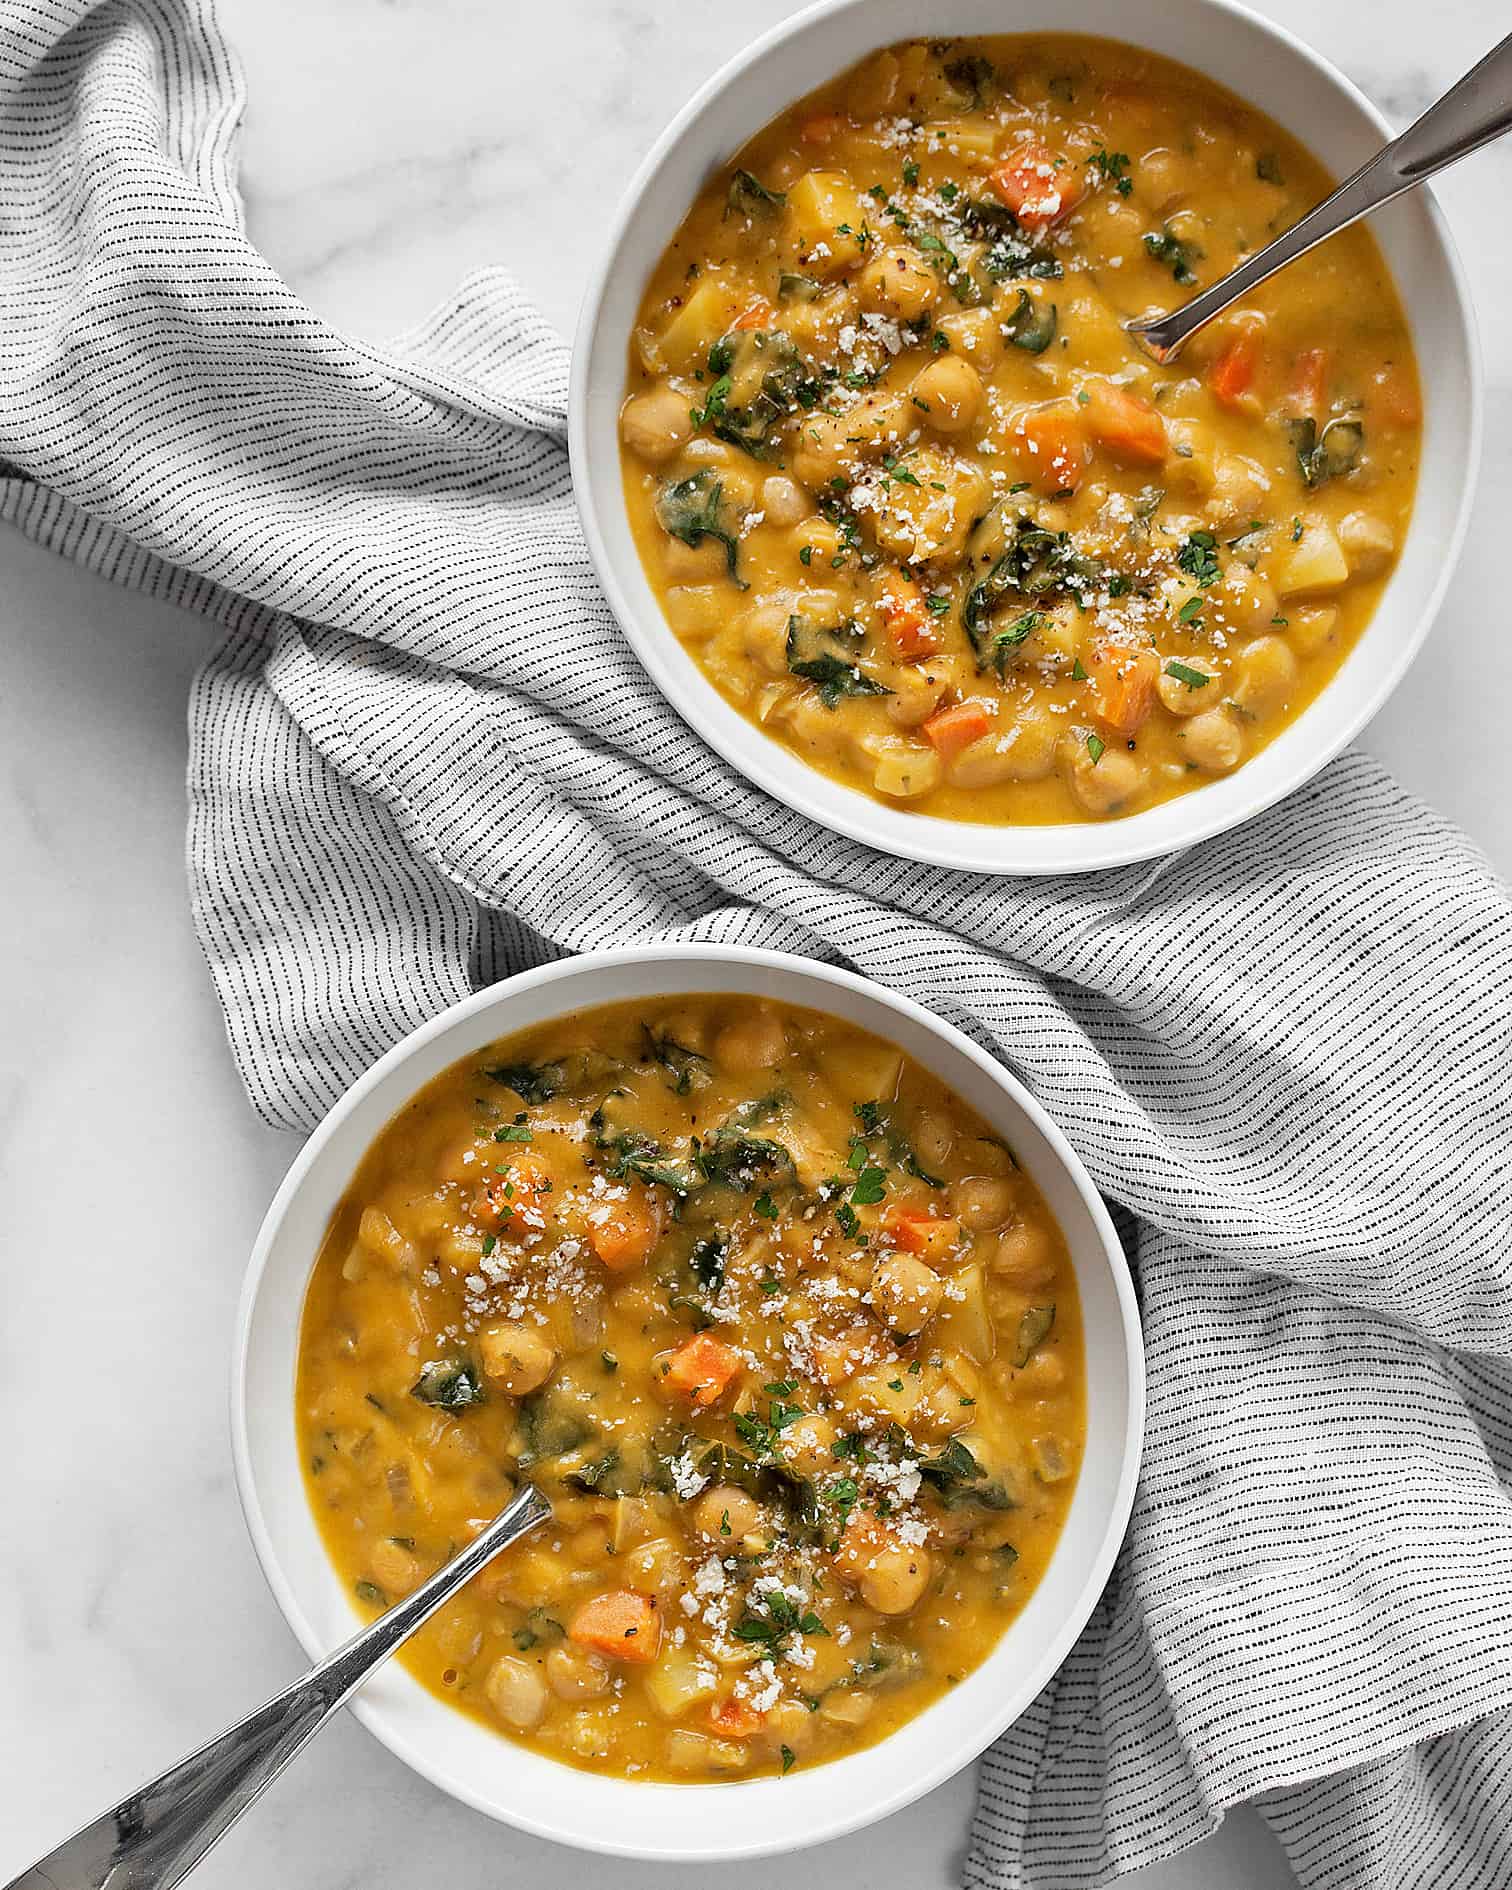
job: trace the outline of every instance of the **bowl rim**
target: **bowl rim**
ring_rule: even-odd
[[[748,722],[709,681],[658,609],[659,623],[645,623],[626,591],[601,524],[599,478],[606,506],[624,503],[616,441],[612,466],[595,468],[589,417],[589,374],[605,303],[631,223],[665,162],[710,109],[752,66],[837,13],[866,11],[873,0],[816,0],[747,43],[702,84],[672,119],[638,165],[615,211],[580,305],[569,368],[568,442],[575,498],[591,562],[617,625],[653,682],[690,729],[740,775],[779,803],[874,850],[918,863],[991,875],[1032,877],[1088,873],[1168,856],[1237,828],[1307,784],[1354,742],[1400,686],[1437,619],[1467,536],[1481,469],[1484,422],[1484,367],[1468,279],[1449,226],[1430,184],[1415,187],[1444,272],[1445,299],[1461,339],[1467,424],[1458,501],[1437,570],[1393,659],[1368,688],[1356,685],[1354,702],[1322,740],[1292,742],[1288,760],[1262,772],[1261,762],[1326,696],[1345,685],[1351,659],[1369,637],[1381,603],[1316,701],[1235,772],[1122,819],[1019,826],[951,821],[896,808],[815,769]],[[1239,0],[1184,0],[1190,10],[1224,16],[1267,37],[1343,95],[1387,140],[1396,134],[1388,119],[1348,76],[1298,35]],[[1016,858],[1015,835],[1046,836],[1038,851]],[[1419,521],[1419,487],[1404,547]],[[1400,299],[1411,310],[1403,286],[1391,271]],[[731,716],[757,738],[743,740]],[[1150,831],[1160,816],[1172,832]],[[1248,780],[1251,791],[1222,792]]]
[[[913,999],[845,969],[786,952],[735,945],[682,943],[638,946],[586,953],[527,970],[459,1000],[406,1034],[344,1092],[303,1144],[272,1199],[254,1241],[237,1304],[230,1377],[230,1426],[236,1491],[254,1553],[283,1618],[312,1662],[333,1651],[307,1611],[280,1557],[261,1500],[254,1466],[268,1457],[252,1440],[248,1392],[255,1319],[284,1221],[327,1145],[360,1105],[428,1046],[457,1026],[526,992],[588,978],[617,967],[713,961],[728,969],[735,990],[743,970],[754,969],[845,989],[894,1013],[975,1064],[1027,1118],[1072,1187],[1101,1249],[1118,1315],[1108,1341],[1120,1356],[1128,1387],[1121,1411],[1121,1457],[1083,1579],[1069,1596],[1055,1632],[1040,1645],[1029,1670],[1033,1686],[1014,1685],[1007,1712],[989,1714],[944,1748],[939,1759],[870,1798],[833,1794],[823,1822],[797,1833],[773,1820],[770,1837],[732,1844],[726,1837],[672,1847],[623,1840],[587,1819],[571,1830],[521,1804],[507,1804],[449,1773],[422,1743],[388,1721],[383,1707],[359,1694],[347,1703],[357,1720],[397,1758],[448,1796],[534,1836],[603,1854],[683,1864],[755,1858],[835,1840],[903,1809],[975,1761],[1029,1707],[1080,1638],[1106,1586],[1129,1524],[1142,1456],[1146,1413],[1146,1365],[1138,1300],[1124,1249],[1100,1192],[1062,1131],[1015,1074],[956,1027]],[[691,1788],[610,1780],[640,1792]],[[310,1273],[305,1269],[294,1314],[298,1319]],[[976,1671],[987,1667],[1004,1646],[1001,1640]],[[758,1789],[770,1780],[741,1781]]]

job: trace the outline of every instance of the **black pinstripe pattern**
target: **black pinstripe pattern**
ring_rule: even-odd
[[[1003,884],[878,857],[767,800],[702,747],[644,679],[598,596],[575,521],[563,448],[564,352],[503,276],[486,273],[390,350],[356,344],[320,324],[244,241],[233,175],[240,79],[209,15],[187,0],[12,0],[0,6],[0,451],[0,509],[19,528],[103,574],[202,613],[220,632],[191,701],[189,868],[195,914],[248,1092],[269,1121],[305,1127],[397,1036],[483,980],[600,944],[671,937],[766,944],[835,957],[910,992],[1002,1055],[1062,1122],[1101,1186],[1134,1217],[1152,1367],[1149,1449],[1129,1541],[1094,1621],[1059,1677],[988,1759],[966,1875],[971,1886],[1086,1886],[1195,1842],[1238,1801],[1257,1799],[1310,1890],[1507,1890],[1512,1884],[1512,1309],[1509,896],[1472,847],[1361,756],[1347,757],[1283,807],[1193,854],[1084,879]]]

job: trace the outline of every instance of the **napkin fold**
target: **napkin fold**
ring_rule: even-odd
[[[764,797],[706,749],[643,675],[598,594],[572,506],[564,440],[566,352],[502,273],[477,275],[430,322],[387,348],[342,337],[308,310],[245,240],[234,178],[241,81],[208,5],[191,0],[0,0],[0,512],[23,531],[102,574],[204,614],[212,633],[190,705],[189,868],[195,916],[249,1097],[269,1122],[305,1129],[401,1033],[482,983],[568,952],[643,940],[734,941],[818,954],[906,991],[989,1046],[1056,1116],[1102,1189],[1130,1214],[1151,1369],[1148,1445],[1128,1541],[1092,1623],[1057,1678],[985,1759],[965,1878],[973,1890],[1081,1890],[1194,1843],[1239,1802],[1256,1802],[1309,1890],[1507,1890],[1512,1871],[1512,902],[1474,846],[1358,754],[1234,834],[1158,862],[1090,876],[1017,883],[950,873],[876,855]]]

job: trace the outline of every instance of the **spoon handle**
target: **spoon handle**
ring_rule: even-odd
[[[1129,324],[1161,361],[1170,361],[1189,338],[1230,305],[1315,246],[1512,128],[1512,36],[1506,37],[1399,136],[1284,233],[1176,311],[1153,319]]]
[[[168,1890],[179,1883],[374,1669],[496,1553],[552,1514],[548,1502],[528,1484],[483,1532],[427,1580],[284,1691],[90,1823],[7,1886],[5,1890]]]

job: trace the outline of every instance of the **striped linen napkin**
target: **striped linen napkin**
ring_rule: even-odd
[[[1151,1365],[1148,1450],[1128,1541],[1096,1617],[1057,1679],[987,1757],[965,1879],[978,1890],[1088,1886],[1191,1845],[1243,1800],[1257,1802],[1309,1890],[1507,1890],[1512,1869],[1512,904],[1470,844],[1358,754],[1243,830],[1179,857],[1090,877],[1013,884],[880,858],[763,797],[705,749],[641,674],[596,591],[571,501],[564,441],[565,352],[501,274],[479,275],[425,327],[386,349],[347,340],[306,309],[243,238],[234,179],[240,79],[207,7],[183,0],[0,0],[0,445],[4,516],[96,572],[201,612],[214,628],[192,699],[189,861],[195,915],[248,1093],[266,1120],[305,1129],[398,1035],[487,980],[571,951],[657,938],[766,944],[840,960],[917,998],[998,1052],[1062,1124],[1101,1187],[1130,1213]]]

